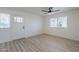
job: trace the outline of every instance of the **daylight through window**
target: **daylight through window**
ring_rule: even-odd
[[[23,22],[23,18],[21,17],[14,17],[14,21],[19,23]]]
[[[49,27],[58,27],[67,28],[67,16],[62,16],[64,17],[53,18],[52,17],[49,21]]]
[[[10,26],[10,15],[9,14],[1,13],[0,14],[0,28],[9,28]]]

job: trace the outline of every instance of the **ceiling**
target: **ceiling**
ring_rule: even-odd
[[[15,10],[19,11],[18,10],[20,11],[27,12],[39,15],[48,15],[43,13],[45,12],[40,11],[42,10],[48,10],[48,7],[5,7],[8,9]],[[57,12],[56,12],[52,14],[63,12],[76,9],[79,7],[55,7],[52,9],[56,10],[59,9],[61,11]]]

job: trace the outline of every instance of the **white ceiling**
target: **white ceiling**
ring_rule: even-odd
[[[22,12],[27,12],[39,15],[47,15],[43,13],[45,12],[40,11],[42,10],[48,10],[48,7],[7,7],[9,8],[5,7],[8,9],[15,10],[24,11]],[[63,12],[76,9],[79,7],[54,7],[53,9],[57,10],[58,9],[61,11],[57,12],[53,13],[53,14],[61,12]]]

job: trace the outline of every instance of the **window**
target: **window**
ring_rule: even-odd
[[[14,17],[14,21],[19,23],[23,22],[23,18],[21,17]]]
[[[66,28],[67,26],[67,16],[63,16],[65,17],[52,18],[50,19],[49,23],[49,27],[61,27]]]
[[[10,26],[10,15],[8,14],[0,13],[0,28],[9,28]]]
[[[52,27],[57,27],[57,18],[51,18],[49,24],[50,22],[49,26]]]
[[[58,27],[62,27],[66,28],[67,26],[67,16],[63,16],[65,17],[58,17]]]

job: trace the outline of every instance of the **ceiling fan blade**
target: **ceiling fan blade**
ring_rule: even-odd
[[[49,7],[49,10],[53,9],[53,7]]]
[[[54,10],[50,12],[56,12],[61,10]]]
[[[49,13],[45,13],[43,14],[47,14]]]
[[[44,12],[48,12],[49,11],[41,10]]]

